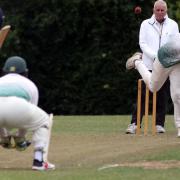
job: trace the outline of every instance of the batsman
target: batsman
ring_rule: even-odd
[[[176,137],[180,137],[180,78],[179,80],[180,74],[180,32],[176,35],[172,36],[166,44],[161,47],[158,51],[158,55],[155,60],[153,64],[153,66],[152,73],[148,71],[147,67],[145,66],[143,61],[142,60],[142,54],[140,53],[136,53],[126,61],[126,68],[130,70],[131,69],[137,69],[146,84],[150,90],[150,91],[154,92],[159,90],[165,82],[168,77],[169,77],[170,81],[170,86],[171,98],[173,102],[174,108],[174,116],[175,124],[178,132]]]
[[[46,112],[37,106],[39,97],[38,87],[28,78],[28,71],[26,61],[22,58],[18,56],[12,56],[7,59],[4,65],[3,70],[3,75],[0,79],[0,134],[1,140],[0,145],[5,148],[9,149],[14,148],[18,150],[25,150],[31,143],[26,140],[26,135],[28,131],[32,131],[32,141],[34,148],[34,156],[32,168],[34,170],[44,171],[45,170],[51,170],[55,169],[55,165],[48,162],[47,157],[48,153],[49,141],[51,133],[52,119],[52,115],[47,114]],[[12,129],[17,131],[12,134]]]

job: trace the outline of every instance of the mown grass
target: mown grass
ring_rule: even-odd
[[[158,179],[163,180],[176,180],[180,178],[180,168],[177,162],[180,162],[180,140],[176,136],[176,130],[174,126],[174,121],[172,116],[167,116],[166,121],[166,128],[167,132],[165,134],[153,136],[151,135],[146,136],[128,135],[125,134],[125,130],[130,120],[130,116],[56,116],[54,122],[52,136],[54,138],[60,138],[60,141],[52,141],[51,149],[52,157],[52,161],[56,162],[57,168],[55,171],[43,172],[36,172],[29,169],[11,168],[8,169],[4,168],[0,169],[0,179],[3,180],[27,180],[35,179],[38,180],[44,180],[48,179],[55,180],[121,180],[154,180]],[[177,163],[177,166],[164,168],[158,167],[158,164],[153,167],[147,168],[142,165],[138,166],[132,165],[136,163],[149,162],[149,163],[154,162],[162,162],[165,164],[171,162]],[[119,164],[120,166],[101,169],[103,165]],[[82,159],[81,154],[76,157],[78,147],[82,152]],[[64,152],[69,148],[71,158],[68,158],[68,152]],[[131,166],[126,166],[125,163],[131,164]],[[63,137],[67,138],[67,141],[62,139]],[[56,153],[56,157],[52,155]],[[91,142],[93,147],[91,148]]]

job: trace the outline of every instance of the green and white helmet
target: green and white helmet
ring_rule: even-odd
[[[9,57],[6,61],[4,65],[3,70],[6,73],[16,73],[20,74],[22,73],[26,73],[28,72],[27,65],[25,59],[22,58],[18,56],[11,56],[13,57]]]
[[[180,63],[180,33],[179,33],[175,35],[171,37],[171,38],[168,43],[167,43],[161,47],[158,51],[158,58],[160,62],[163,66],[163,67],[167,68],[179,63]]]

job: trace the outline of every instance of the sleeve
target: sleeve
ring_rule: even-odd
[[[175,25],[173,34],[178,34],[179,32],[179,28],[177,23],[175,21]]]
[[[146,54],[149,58],[154,59],[155,59],[155,58],[157,54],[158,53],[156,53],[148,46],[147,41],[147,37],[146,39],[147,33],[147,28],[145,20],[144,23],[143,21],[140,28],[139,37],[139,44],[141,49],[144,54]]]

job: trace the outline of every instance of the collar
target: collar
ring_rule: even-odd
[[[149,24],[154,25],[152,24],[159,23],[155,18],[155,15],[153,14],[149,20],[148,19]],[[168,17],[167,13],[164,18],[165,19],[164,22],[165,24],[167,21]]]

